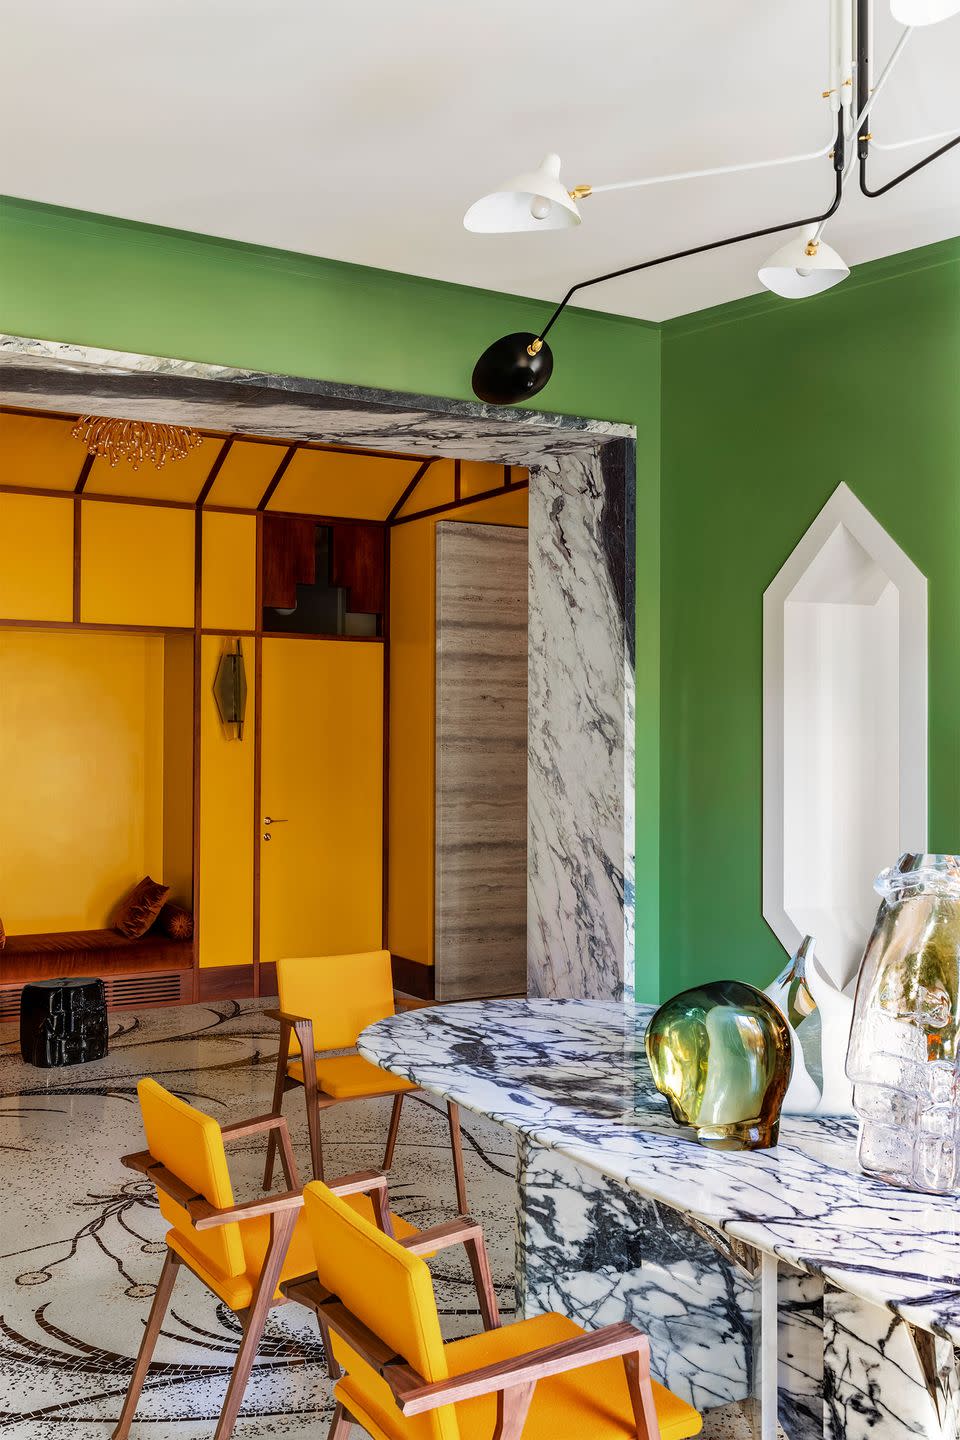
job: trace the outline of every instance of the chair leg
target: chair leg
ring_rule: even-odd
[[[456,1191],[458,1213],[464,1215],[468,1213],[468,1200],[464,1169],[458,1105],[451,1101],[447,1104],[451,1149],[453,1161]]]
[[[649,1371],[649,1346],[645,1352],[635,1351],[622,1356],[636,1427],[637,1440],[659,1440],[660,1431]]]
[[[404,1096],[404,1092],[400,1092],[394,1097],[382,1167],[383,1171],[389,1171],[392,1165],[398,1133]]]
[[[294,1027],[301,1046],[305,1096],[313,1178],[323,1181],[324,1175],[322,1143],[318,1102],[318,1086],[316,1070],[316,1056],[314,1048],[312,1024],[308,1022],[302,1027],[298,1025]]]
[[[521,1440],[523,1430],[535,1389],[535,1382],[515,1386],[497,1392],[497,1410],[493,1440]]]
[[[168,1247],[119,1421],[111,1436],[111,1440],[125,1440],[128,1435],[161,1329],[180,1263],[179,1257]]]
[[[285,1022],[281,1022],[281,1030],[274,1089],[272,1114],[279,1116],[282,1112],[282,1106],[290,1044],[291,1026]],[[269,1190],[272,1184],[274,1165],[277,1150],[278,1138],[275,1131],[271,1130],[269,1136],[263,1183],[264,1190]]]
[[[347,1440],[354,1422],[352,1417],[342,1404],[337,1402],[327,1440]]]
[[[271,1217],[271,1238],[258,1283],[246,1320],[243,1337],[237,1354],[220,1417],[213,1440],[228,1440],[238,1417],[269,1311],[275,1303],[275,1293],[297,1218],[297,1211],[275,1212]]]

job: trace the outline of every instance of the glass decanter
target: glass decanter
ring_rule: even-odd
[[[868,1173],[898,1187],[938,1194],[960,1194],[960,1057],[957,1050],[960,1015],[960,858],[951,855],[907,854],[875,881],[882,901],[860,970],[846,1065],[860,1126],[858,1156],[861,1167]]]

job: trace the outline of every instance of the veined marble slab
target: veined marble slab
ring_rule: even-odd
[[[652,1007],[580,1001],[529,1000],[460,1005],[399,1016],[370,1027],[360,1039],[360,1051],[374,1062],[468,1108],[499,1121],[537,1145],[556,1150],[587,1169],[815,1275],[836,1288],[957,1344],[960,1340],[960,1209],[953,1200],[892,1189],[860,1173],[855,1158],[856,1124],[852,1117],[784,1117],[777,1148],[746,1153],[708,1151],[672,1123],[665,1101],[655,1090],[644,1053],[643,1035]]]

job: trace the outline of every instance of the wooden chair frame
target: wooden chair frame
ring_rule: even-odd
[[[334,1098],[319,1088],[311,1018],[270,1008],[263,1013],[280,1023],[280,1038],[273,1101],[273,1117],[281,1116],[283,1097],[287,1090],[303,1088],[305,1095],[313,1178],[324,1181],[324,1169],[320,1119],[321,1112],[336,1105],[348,1103],[354,1099],[369,1099],[393,1096],[393,1104],[382,1165],[384,1172],[392,1166],[404,1097],[411,1092],[387,1089],[356,1097]],[[468,1208],[458,1104],[448,1100],[447,1109],[458,1213],[465,1214]],[[291,1041],[294,1034],[300,1044],[304,1078],[302,1082],[288,1075]],[[276,1136],[270,1133],[264,1176],[264,1189],[271,1185],[277,1145]],[[339,1055],[354,1052],[324,1051],[321,1056]]]
[[[438,1382],[429,1383],[378,1338],[334,1296],[324,1293],[316,1277],[284,1284],[284,1293],[315,1310],[324,1335],[337,1334],[386,1381],[402,1414],[412,1416],[491,1393],[497,1397],[496,1422],[492,1440],[520,1440],[538,1380],[612,1359],[622,1359],[639,1440],[659,1440],[660,1433],[649,1369],[649,1343],[645,1335],[629,1322],[621,1322]],[[485,1329],[499,1328],[500,1323],[481,1228],[467,1217],[399,1243],[415,1253],[463,1242],[470,1256]],[[347,1440],[352,1426],[359,1423],[338,1400],[327,1440]]]
[[[183,1182],[147,1150],[123,1156],[122,1165],[150,1179],[165,1194],[186,1209],[196,1230],[200,1231],[264,1216],[270,1217],[270,1237],[263,1264],[249,1307],[239,1313],[243,1334],[213,1440],[228,1440],[236,1423],[270,1309],[286,1301],[274,1298],[303,1198],[286,1122],[282,1116],[268,1115],[222,1127],[224,1141],[236,1140],[267,1130],[279,1151],[288,1189],[282,1193],[266,1195],[225,1208],[217,1208]],[[168,1247],[120,1418],[110,1440],[127,1440],[180,1267],[189,1264]],[[386,1176],[379,1172],[361,1172],[332,1181],[329,1189],[341,1196],[362,1193],[369,1194],[379,1228],[393,1236]],[[333,1363],[325,1332],[321,1326],[328,1362]]]

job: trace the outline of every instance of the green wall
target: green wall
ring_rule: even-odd
[[[476,356],[500,333],[537,328],[552,307],[534,301],[8,199],[0,199],[0,332],[458,398],[471,399],[470,374]],[[557,371],[541,401],[547,410],[634,423],[638,433],[637,640],[637,816],[638,869],[647,879],[638,896],[638,996],[652,999],[658,983],[659,716],[659,388],[660,330],[623,318],[573,309],[551,337]]]
[[[782,964],[783,950],[760,916],[762,593],[841,479],[851,488],[929,578],[930,847],[951,852],[960,847],[960,241],[951,241],[859,268],[845,284],[817,299],[791,303],[764,296],[672,322],[663,327],[662,604],[662,990],[666,996],[699,979],[734,976],[765,984]]]

